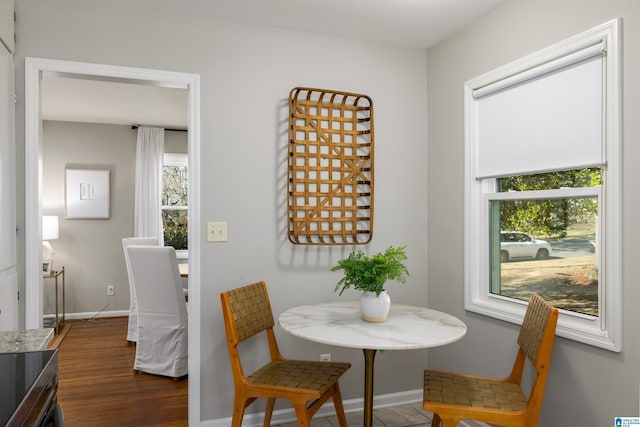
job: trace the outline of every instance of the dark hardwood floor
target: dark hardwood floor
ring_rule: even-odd
[[[59,345],[59,386],[58,399],[63,409],[67,427],[98,427],[105,426],[134,427],[157,426],[175,427],[188,425],[188,378],[177,382],[169,378],[140,373],[134,375],[133,366],[135,355],[135,345],[126,343],[127,317],[99,319],[90,321],[68,321],[69,328],[67,334]]]

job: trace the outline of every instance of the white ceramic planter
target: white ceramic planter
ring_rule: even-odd
[[[378,323],[383,322],[387,319],[390,307],[390,297],[385,289],[377,297],[375,293],[366,292],[362,294],[360,298],[360,310],[362,319],[369,322]]]

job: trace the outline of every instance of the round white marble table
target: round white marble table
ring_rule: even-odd
[[[392,303],[388,319],[383,323],[370,323],[361,319],[358,301],[344,301],[300,306],[289,309],[279,316],[279,324],[284,330],[293,335],[311,341],[344,347],[363,349],[365,359],[364,427],[371,427],[373,418],[373,376],[374,358],[377,350],[402,350],[428,348],[452,343],[462,338],[466,333],[466,325],[455,317],[445,313],[422,307]]]

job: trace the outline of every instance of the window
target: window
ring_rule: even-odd
[[[489,216],[490,261],[491,265],[490,294],[527,301],[531,292],[535,291],[558,308],[597,317],[599,310],[599,255],[596,251],[598,238],[599,210],[603,168],[585,168],[585,169],[497,179],[498,192],[488,194]]]
[[[179,258],[184,258],[188,249],[188,177],[187,154],[177,153],[165,153],[163,163],[162,217],[163,222],[164,242],[165,246],[173,246],[176,250]]]
[[[521,323],[530,293],[535,291],[560,309],[558,335],[614,351],[621,351],[621,278],[620,113],[618,20],[614,20],[467,82],[465,86],[466,131],[465,140],[466,173],[465,180],[465,309],[515,323]]]

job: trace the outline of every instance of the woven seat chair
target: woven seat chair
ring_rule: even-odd
[[[287,360],[280,354],[273,329],[274,321],[265,283],[263,281],[221,293],[222,308],[235,388],[234,406],[231,427],[241,427],[245,409],[258,398],[267,398],[264,422],[265,427],[269,425],[276,398],[287,398],[294,407],[299,426],[311,426],[310,420],[317,411],[328,399],[332,397],[340,427],[347,427],[338,380],[350,367],[350,363],[295,360]],[[266,334],[271,361],[248,376],[244,374],[238,349],[239,343],[264,331]]]
[[[432,427],[452,427],[465,418],[504,426],[537,427],[552,352],[558,315],[558,310],[545,301],[538,294],[532,293],[517,341],[519,349],[510,375],[503,379],[497,379],[430,370],[424,370],[424,392],[423,409],[434,413]],[[531,362],[537,374],[528,399],[520,386],[526,357]]]

